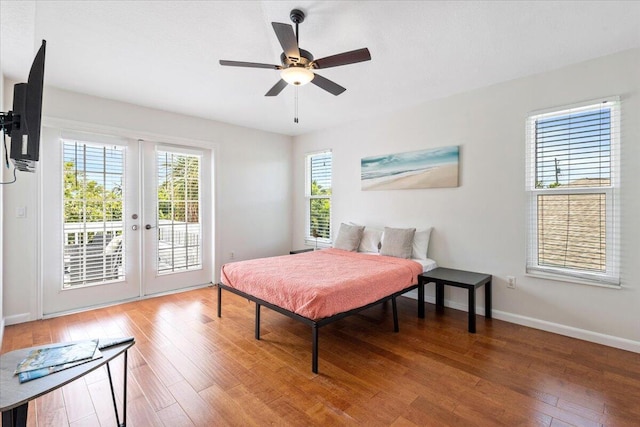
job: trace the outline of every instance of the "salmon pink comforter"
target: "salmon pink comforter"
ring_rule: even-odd
[[[229,263],[222,266],[221,279],[223,284],[310,319],[317,320],[367,305],[417,283],[417,275],[423,271],[423,266],[414,261],[392,257],[351,252],[337,249],[325,249],[299,254],[258,259]]]

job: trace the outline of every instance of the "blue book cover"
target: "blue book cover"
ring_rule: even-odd
[[[39,378],[46,376],[50,374],[74,367],[79,365],[85,363],[98,359],[102,357],[102,355],[99,350],[96,350],[92,358],[68,363],[60,365],[52,366],[18,373],[19,382],[22,383]]]
[[[16,375],[20,373],[63,365],[75,362],[91,360],[96,352],[98,344],[98,339],[70,343],[66,343],[44,348],[32,350],[25,359],[20,362],[15,371]]]

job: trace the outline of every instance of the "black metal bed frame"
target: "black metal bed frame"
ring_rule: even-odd
[[[318,329],[329,324],[374,306],[385,302],[391,300],[392,304],[394,324],[394,332],[399,332],[396,298],[407,292],[417,288],[418,290],[418,318],[425,318],[424,297],[424,286],[416,284],[382,298],[376,301],[360,307],[328,317],[317,320],[310,319],[246,293],[226,285],[222,283],[218,283],[218,304],[217,316],[221,318],[221,303],[222,289],[243,297],[256,303],[255,314],[255,338],[260,341],[260,310],[261,306],[265,306],[286,316],[299,321],[312,327],[312,372],[318,374]]]

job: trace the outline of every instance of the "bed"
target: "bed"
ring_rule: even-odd
[[[218,317],[221,317],[222,289],[226,290],[255,302],[255,338],[260,340],[260,307],[264,306],[310,326],[312,333],[312,373],[318,373],[318,329],[324,326],[373,306],[391,300],[395,332],[399,331],[396,301],[397,296],[418,288],[418,316],[424,319],[424,289],[418,286],[417,275],[436,267],[436,263],[429,259],[409,259],[330,248],[305,253],[235,262],[223,265],[221,272],[221,281],[218,285]]]

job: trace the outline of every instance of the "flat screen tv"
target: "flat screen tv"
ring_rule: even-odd
[[[46,41],[43,40],[32,64],[27,83],[17,83],[14,87],[13,110],[2,114],[1,122],[3,134],[9,134],[11,140],[10,156],[17,170],[28,172],[35,172],[39,156],[43,87]]]

